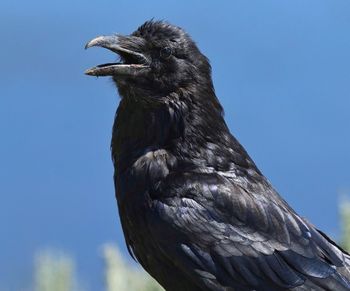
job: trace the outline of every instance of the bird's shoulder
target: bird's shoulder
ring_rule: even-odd
[[[151,192],[151,196],[155,204],[163,205],[164,208],[179,214],[188,213],[197,213],[202,215],[201,219],[211,222],[220,223],[229,227],[234,227],[243,231],[241,235],[256,241],[258,235],[264,240],[273,238],[280,247],[285,244],[289,244],[294,233],[297,236],[309,238],[309,231],[307,225],[288,205],[276,192],[264,178],[258,179],[254,178],[254,174],[250,177],[247,175],[241,176],[234,172],[223,172],[208,170],[207,172],[203,171],[173,172],[168,174]],[[179,220],[183,217],[180,215]]]
[[[150,193],[153,203],[152,225],[155,226],[152,231],[162,245],[171,253],[173,247],[186,258],[186,264],[191,261],[195,270],[200,270],[202,276],[213,276],[224,285],[231,286],[237,282],[242,282],[243,286],[257,286],[264,283],[269,288],[291,288],[308,283],[317,286],[337,286],[338,290],[345,290],[343,286],[350,287],[349,283],[335,270],[344,267],[344,254],[332,241],[295,213],[279,196],[266,180],[257,184],[241,178],[232,173],[177,172],[171,173]],[[175,258],[181,264],[185,261],[179,256]],[[168,242],[171,236],[173,244]],[[173,233],[177,234],[175,240]],[[327,283],[321,281],[328,279]],[[189,266],[183,266],[187,270]]]

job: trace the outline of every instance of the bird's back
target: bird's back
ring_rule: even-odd
[[[168,290],[350,290],[348,266],[349,256],[325,235],[297,215],[277,193],[256,167],[239,143],[232,137],[231,156],[232,164],[229,169],[220,171],[212,167],[199,166],[181,159],[174,148],[166,147],[159,149],[142,144],[125,146],[124,132],[130,136],[131,129],[115,129],[111,145],[115,163],[115,172],[116,191],[121,219],[127,244],[142,266]],[[137,126],[137,122],[151,121],[151,117],[128,112],[127,116],[130,126]],[[202,151],[214,151],[215,144],[211,143],[201,145]],[[117,115],[116,124],[126,124],[119,120]],[[186,143],[179,147],[186,147]]]

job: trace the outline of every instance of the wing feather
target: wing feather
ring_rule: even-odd
[[[183,271],[196,278],[196,274],[201,274],[206,286],[211,284],[234,287],[238,290],[249,290],[253,287],[257,290],[282,290],[296,288],[303,290],[304,286],[314,285],[324,289],[330,286],[337,286],[337,290],[350,289],[350,282],[345,276],[337,272],[337,268],[345,267],[344,253],[331,241],[300,217],[281,200],[281,202],[261,194],[248,192],[231,181],[219,175],[211,174],[188,173],[179,175],[171,175],[151,194],[154,200],[151,226],[156,220],[162,231],[154,233],[160,246],[165,252],[171,247],[168,240],[161,237],[168,233],[181,233],[173,244],[182,246],[174,259]]]

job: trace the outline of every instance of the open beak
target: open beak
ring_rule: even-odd
[[[86,75],[95,76],[133,76],[135,77],[139,75],[148,73],[150,70],[150,62],[148,58],[141,53],[136,51],[131,48],[135,42],[134,37],[120,36],[114,35],[112,36],[100,36],[93,39],[86,44],[85,49],[96,46],[102,47],[110,50],[118,54],[121,58],[123,62],[117,63],[108,63],[99,65],[86,70],[85,73]]]

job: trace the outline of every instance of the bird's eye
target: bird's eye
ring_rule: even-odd
[[[160,57],[164,59],[168,59],[172,54],[172,49],[169,47],[164,47],[166,48],[162,48],[160,51]]]

